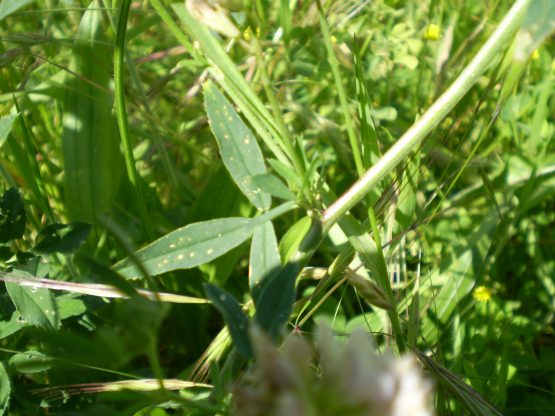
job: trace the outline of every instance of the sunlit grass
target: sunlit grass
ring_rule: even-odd
[[[240,408],[267,415],[294,403],[319,410],[326,391],[343,391],[343,398],[328,402],[329,408],[366,408],[346,397],[362,388],[338,370],[331,379],[326,370],[339,364],[322,356],[322,326],[330,325],[329,346],[341,362],[342,343],[362,326],[379,355],[356,353],[361,365],[396,366],[393,355],[414,354],[425,375],[422,388],[433,378],[436,414],[551,414],[553,410],[553,320],[555,316],[554,184],[554,45],[547,36],[555,18],[555,8],[549,1],[533,0],[530,14],[512,45],[514,20],[496,43],[493,34],[513,4],[524,5],[528,0],[488,2],[416,1],[226,1],[222,2],[98,1],[86,11],[90,2],[0,1],[0,173],[3,195],[0,205],[0,259],[2,263],[0,305],[0,413],[18,415],[75,412],[82,414],[230,414]],[[278,363],[292,364],[294,376],[271,368]],[[273,376],[288,379],[280,388],[266,382]],[[292,352],[291,333],[304,338]],[[250,395],[249,382],[264,400]],[[266,381],[247,378],[262,373]]]

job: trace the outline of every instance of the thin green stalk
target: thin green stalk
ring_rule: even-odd
[[[451,86],[447,90],[422,116],[383,156],[377,163],[373,166],[323,213],[324,228],[328,229],[336,222],[350,209],[363,199],[370,189],[390,172],[412,151],[421,143],[424,139],[453,108],[471,88],[494,60],[496,56],[502,53],[507,43],[519,27],[531,0],[517,0],[488,40]]]
[[[121,6],[119,15],[114,53],[114,71],[116,112],[128,176],[131,184],[134,189],[143,226],[149,240],[154,240],[154,234],[146,208],[138,173],[136,169],[130,137],[127,118],[124,91],[124,72],[125,40],[128,16],[131,0],[123,0]]]
[[[38,164],[36,157],[36,151],[31,136],[31,132],[29,129],[16,99],[14,97],[14,104],[18,113],[20,113],[19,121],[20,123],[22,134],[22,139],[21,156],[20,161],[25,160],[25,165],[21,166],[23,167],[27,166],[26,172],[26,176],[29,177],[31,186],[36,191],[35,195],[40,204],[43,211],[47,216],[50,221],[54,222],[54,216],[46,190],[46,185]],[[12,149],[19,146],[19,144],[16,145],[14,136],[12,143]]]
[[[176,38],[185,48],[191,55],[194,59],[200,62],[204,62],[200,57],[198,53],[195,52],[195,49],[185,34],[175,22],[170,14],[160,0],[149,0],[150,4],[156,11],[159,16],[166,25],[170,31]]]
[[[160,155],[164,169],[168,177],[171,186],[176,190],[180,189],[178,178],[167,151],[160,136],[155,130],[152,124],[150,122],[148,126],[151,136]],[[153,112],[149,105],[147,97],[136,68],[136,66],[128,50],[125,50],[125,59],[132,82],[142,101],[142,105],[149,115],[153,113]],[[111,14],[108,14],[110,24],[115,31],[116,29],[116,24]]]
[[[338,62],[333,49],[329,27],[324,15],[320,1],[318,1],[319,17],[324,43],[328,55],[328,59],[333,75],[336,88],[338,94],[346,128],[358,176],[362,176],[364,172],[364,166],[359,141],[356,134],[349,109],[346,92],[342,82]]]
[[[272,108],[272,112],[281,135],[284,139],[283,142],[287,149],[288,153],[295,168],[300,177],[304,177],[306,173],[305,167],[302,161],[302,156],[298,154],[284,120],[279,105],[279,103],[272,89],[268,73],[266,68],[265,61],[260,42],[255,33],[253,33],[253,44],[255,48],[256,57],[259,63],[261,78],[264,90]]]

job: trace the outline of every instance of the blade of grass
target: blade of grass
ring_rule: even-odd
[[[355,79],[358,102],[358,111],[360,122],[360,131],[362,150],[362,157],[365,169],[368,169],[380,155],[378,139],[371,113],[371,104],[369,94],[366,85],[358,43],[356,35],[353,40],[353,51],[355,70]]]
[[[65,198],[70,219],[92,222],[102,213],[109,212],[119,186],[121,162],[117,136],[112,115],[113,101],[110,88],[111,49],[105,38],[102,23],[103,16],[97,1],[91,3],[83,15],[75,37],[69,71],[65,74],[64,84],[62,149],[64,165]]]
[[[180,186],[176,170],[171,161],[170,157],[161,137],[162,136],[156,128],[157,126],[153,123],[148,123],[148,128],[151,134],[150,136],[155,145],[158,152],[159,152],[165,172],[173,189],[180,195],[179,189],[183,189],[188,193],[192,192],[189,189],[180,187]],[[148,98],[138,73],[136,65],[127,48],[125,48],[125,61],[134,87],[140,96],[142,108],[149,114],[153,114]],[[114,31],[117,31],[117,27],[111,14],[107,14]],[[153,22],[158,20],[158,16],[154,15],[147,18]],[[130,29],[128,36],[133,37]],[[139,34],[141,28],[139,26]]]
[[[128,17],[131,0],[122,0],[119,15],[114,52],[114,74],[116,105],[116,112],[127,172],[129,180],[133,188],[144,228],[148,239],[153,241],[154,237],[153,228],[151,222],[150,217],[147,213],[146,204],[144,199],[139,176],[135,164],[129,131],[125,100],[124,81],[124,73],[125,41]]]
[[[0,275],[0,281],[2,281],[16,284],[22,287],[39,288],[64,291],[98,297],[115,298],[130,298],[125,294],[119,289],[113,286],[105,284],[83,283],[70,282],[34,277],[36,276],[22,277],[16,276],[9,272]],[[161,292],[154,292],[142,289],[137,289],[135,293],[150,300],[155,300],[165,302],[185,304],[202,304],[211,303],[206,299]]]
[[[341,109],[343,114],[344,121],[348,136],[358,176],[364,175],[364,166],[362,158],[360,142],[355,132],[354,126],[348,104],[347,99],[347,95],[341,77],[338,61],[333,48],[332,39],[327,21],[324,14],[320,0],[317,1],[319,16],[319,21],[322,32],[324,44],[326,48],[329,63],[331,67],[337,93],[339,97]]]
[[[259,292],[264,285],[264,281],[269,278],[272,272],[281,266],[281,261],[278,249],[277,240],[272,222],[268,222],[256,229],[253,235],[251,246],[249,264],[249,286],[251,291],[251,295],[256,304]]]
[[[46,190],[45,182],[39,168],[36,156],[37,152],[33,144],[31,133],[23,116],[21,114],[19,118],[23,141],[22,142],[23,146],[10,142],[13,151],[19,154],[19,160],[21,164],[21,168],[26,168],[25,175],[31,188],[34,192],[36,200],[39,201],[41,208],[51,221],[55,221]],[[14,104],[19,114],[21,108],[14,97]]]
[[[283,116],[279,106],[279,103],[272,88],[270,78],[267,70],[265,61],[259,38],[256,34],[252,34],[253,38],[253,44],[255,49],[256,57],[264,90],[271,106],[273,115],[279,129],[281,135],[286,139],[286,143],[293,143],[293,140],[283,118]],[[293,146],[291,150],[292,154],[296,155],[293,162],[300,176],[305,175],[305,165],[302,163],[303,159],[302,154],[298,154],[298,146]]]
[[[252,348],[248,334],[249,324],[249,319],[235,298],[226,291],[216,286],[209,283],[205,283],[204,288],[206,295],[223,316],[229,331],[230,335],[233,340],[233,344],[237,351],[244,359],[248,359],[252,357]]]

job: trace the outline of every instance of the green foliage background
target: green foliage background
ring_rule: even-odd
[[[551,415],[555,407],[555,280],[554,46],[551,35],[555,19],[552,0],[534,0],[519,34],[502,55],[492,56],[488,70],[432,133],[335,225],[318,222],[327,207],[373,165],[449,86],[487,40],[513,1],[394,0],[322,2],[322,13],[313,1],[223,1],[223,9],[241,34],[235,39],[206,28],[189,15],[182,3],[138,0],[130,5],[125,42],[117,36],[120,13],[129,1],[0,1],[0,173],[3,195],[0,205],[0,255],[3,283],[0,292],[0,412],[13,415],[42,414],[118,415],[229,414],[231,385],[248,365],[252,353],[246,327],[255,321],[278,341],[294,330],[310,336],[316,322],[327,322],[340,337],[363,325],[381,348],[418,350],[449,370],[505,414]],[[467,404],[464,387],[447,383],[423,357],[423,365],[437,381],[437,414],[497,414],[492,406]],[[113,64],[119,46],[124,65],[122,80]],[[166,379],[169,391],[159,390],[153,379]],[[439,26],[440,37],[426,36],[431,24]],[[347,277],[354,271],[364,278],[362,286]],[[33,277],[56,281],[33,285]]]

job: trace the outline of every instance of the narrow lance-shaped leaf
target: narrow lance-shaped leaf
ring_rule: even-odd
[[[257,302],[258,293],[263,286],[266,279],[281,266],[281,261],[278,249],[277,240],[272,222],[269,222],[257,228],[254,233],[251,245],[249,268],[249,285],[252,293],[252,297],[255,303]]]
[[[294,200],[295,196],[283,182],[273,174],[268,173],[266,174],[257,175],[253,177],[254,184],[263,191],[275,197],[286,200]]]
[[[42,388],[32,390],[32,393],[37,395],[47,400],[60,400],[72,396],[81,396],[85,394],[96,394],[106,392],[131,391],[155,391],[160,389],[160,383],[162,380],[165,390],[181,390],[189,388],[209,388],[213,387],[204,383],[198,383],[175,379],[134,379],[132,380],[125,380],[109,382],[97,382],[73,384]]]
[[[14,277],[12,272],[0,276],[0,281],[13,283],[26,288],[38,288],[56,290],[93,296],[108,298],[128,298],[132,297],[116,287],[104,284],[86,283],[69,282],[36,277],[32,276],[28,278],[18,277]],[[209,303],[206,299],[162,292],[154,292],[143,289],[136,289],[136,295],[151,300],[158,300],[162,302],[196,304],[200,304]]]
[[[248,334],[249,320],[243,311],[236,299],[230,294],[224,290],[212,284],[205,283],[204,288],[206,295],[223,316],[233,341],[233,343],[237,351],[243,358],[247,359],[252,356],[252,350]]]
[[[294,207],[294,203],[287,202],[258,217],[252,218],[239,218],[241,217],[217,219],[191,224],[173,231],[137,252],[137,257],[143,264],[150,275],[158,275],[172,270],[192,268],[208,262],[226,253],[250,238],[255,229],[267,221],[286,212]],[[141,278],[141,273],[130,259],[126,259],[116,266],[116,270],[123,276],[129,278]]]
[[[268,279],[263,288],[258,299],[255,317],[258,324],[272,337],[276,338],[283,327],[288,320],[292,311],[295,298],[295,282],[300,270],[298,263],[290,263],[278,270]]]
[[[254,231],[255,225],[252,218],[225,218],[196,223],[176,230],[157,240],[137,253],[137,259],[141,261],[150,275],[158,275],[172,270],[192,268],[210,261],[224,254],[248,239]],[[141,276],[140,270],[128,259],[118,265],[117,272],[127,278],[136,278]]]
[[[396,219],[401,230],[405,230],[411,227],[414,220],[416,205],[417,186],[419,179],[420,154],[416,153],[414,157],[407,160],[406,164],[403,170],[402,180],[399,187],[398,205],[396,215]]]
[[[216,87],[210,81],[204,85],[204,93],[206,109],[211,127],[218,144],[223,162],[237,186],[252,203],[256,207],[261,210],[269,209],[271,202],[270,195],[262,191],[253,181],[253,176],[267,173],[262,153],[254,136],[230,103]]]
[[[355,80],[358,102],[358,111],[360,122],[360,132],[362,148],[363,161],[366,169],[370,167],[380,155],[377,136],[374,123],[372,119],[371,110],[371,104],[369,94],[366,86],[362,63],[359,52],[358,41],[355,35],[353,43],[353,53],[355,68]]]
[[[93,221],[96,215],[108,210],[118,188],[121,169],[121,159],[114,120],[112,116],[113,100],[110,90],[112,65],[110,47],[103,32],[102,20],[103,12],[97,1],[93,1],[83,16],[77,32],[69,70],[64,83],[66,90],[64,102],[62,145],[64,164],[65,196],[70,218],[76,220]]]

